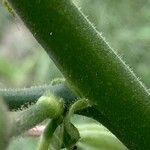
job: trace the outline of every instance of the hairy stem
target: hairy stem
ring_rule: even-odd
[[[17,109],[17,110],[22,108],[22,106],[24,107],[34,103],[47,91],[48,91],[57,97],[59,97],[63,98],[64,102],[66,108],[70,106],[75,100],[80,99],[80,96],[76,93],[71,90],[65,83],[60,83],[62,84],[49,85],[35,86],[35,87],[20,89],[0,89],[0,95],[4,100],[8,106],[10,110]],[[93,105],[93,107],[91,104],[91,107],[86,108],[82,110],[77,111],[76,113],[82,115],[90,117],[99,121],[104,125],[109,123],[109,122],[101,113],[101,112],[94,108],[97,107]]]
[[[64,98],[65,99],[65,103],[70,103],[76,99],[77,98],[77,94],[75,94],[70,88],[69,89],[65,83],[60,83],[62,84],[51,85],[53,84],[47,85],[37,86],[29,88],[19,89],[0,89],[0,97],[2,97],[5,102],[8,106],[10,110],[14,109],[18,109],[22,107],[22,105],[24,106],[28,106],[30,104],[34,103],[47,91],[48,91],[54,95],[58,97]]]
[[[27,130],[32,128],[36,125],[40,123],[46,119],[49,118],[58,118],[63,112],[63,104],[61,99],[56,97],[52,95],[48,97],[44,96],[43,96],[38,100],[36,104],[32,106],[27,109],[16,113],[16,115],[14,115],[13,124],[13,129],[12,136],[16,136],[23,133]]]
[[[44,130],[44,131],[40,139],[39,145],[37,150],[48,150],[49,148],[49,147],[53,134],[58,126],[57,120],[52,119],[48,124]]]
[[[38,41],[44,48],[60,69],[66,78],[78,93],[84,96],[97,105],[96,109],[102,113],[107,118],[108,122],[104,125],[109,129],[131,150],[148,150],[150,146],[149,138],[150,140],[150,100],[149,93],[140,81],[123,61],[116,53],[115,51],[111,49],[102,37],[75,5],[69,0],[29,0],[31,1],[23,0],[8,0],[33,34]],[[91,115],[96,117],[93,111]],[[97,115],[97,120],[99,119]]]

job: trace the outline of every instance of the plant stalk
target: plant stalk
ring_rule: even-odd
[[[104,125],[112,132],[131,150],[149,150],[150,144],[149,140],[150,138],[150,95],[148,91],[135,75],[113,49],[109,45],[83,14],[74,4],[71,0],[29,0],[31,1],[23,0],[7,0],[11,3],[15,10],[38,41],[43,47],[70,83],[71,86],[81,95],[87,98],[98,107],[95,108],[106,117],[109,122]],[[91,116],[95,114],[91,112]]]
[[[39,99],[35,105],[33,105],[27,109],[23,110],[24,111],[16,112],[16,113],[13,118],[13,130],[11,135],[13,136],[17,136],[32,128],[36,125],[49,118],[54,119],[58,118],[63,112],[63,104],[60,98],[55,97],[55,96],[52,95],[48,97],[47,96],[43,96],[39,98]]]

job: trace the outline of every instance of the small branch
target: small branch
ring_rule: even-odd
[[[51,119],[53,120],[50,120],[48,124],[44,130],[40,139],[39,145],[38,146],[38,150],[48,150],[49,146],[50,145],[53,134],[58,126],[58,124],[57,120]]]
[[[77,112],[83,109],[87,108],[91,106],[88,100],[86,99],[81,99],[77,101],[71,105],[67,113],[66,114],[65,118],[64,116],[63,125],[64,125],[63,128],[64,132],[63,136],[63,140],[64,146],[68,149],[73,149],[73,148],[79,140],[80,138],[80,134],[78,130],[71,122],[71,117]]]
[[[65,106],[66,107],[70,106],[73,102],[74,101],[80,98],[77,94],[70,89],[66,84],[62,83],[61,84],[49,85],[44,85],[35,87],[20,89],[0,89],[0,96],[3,97],[4,100],[7,104],[10,110],[15,109],[19,109],[23,106],[27,106],[30,104],[37,102],[38,99],[47,91],[58,97],[59,97],[63,98]],[[109,122],[106,117],[105,117],[96,109],[96,106],[93,106],[86,108],[77,112],[77,114],[83,115],[89,117],[90,117],[98,121],[104,125],[104,126],[109,124]]]
[[[48,97],[44,96],[43,96],[39,99],[35,105],[33,105],[27,109],[16,113],[16,115],[14,115],[13,121],[13,125],[12,136],[17,136],[32,128],[36,125],[40,123],[46,119],[49,118],[56,118],[60,116],[63,112],[63,104],[61,99],[56,97],[52,95]]]
[[[47,91],[58,97],[59,97],[63,98],[65,106],[70,106],[73,102],[74,101],[80,98],[77,94],[70,89],[66,84],[62,83],[61,84],[49,85],[44,85],[35,87],[20,89],[0,89],[0,96],[3,97],[4,100],[7,104],[10,110],[15,109],[19,109],[23,106],[27,106],[30,104],[34,103]],[[89,107],[77,112],[77,113],[85,116],[90,117],[102,123],[104,126],[109,124],[109,122],[106,117],[103,116],[101,112],[96,109],[95,110],[96,106],[93,106]]]
[[[84,109],[85,111],[85,108],[88,108],[92,106],[91,104],[90,106],[90,102],[86,99],[82,98],[84,99],[81,99],[72,104],[71,107],[70,107],[68,112],[65,118],[65,120],[66,124],[70,122],[70,118],[76,113]]]
[[[59,84],[54,84],[38,86],[28,88],[20,89],[0,89],[0,97],[2,97],[8,106],[10,110],[15,109],[19,109],[23,106],[26,107],[31,104],[36,102],[46,91],[50,91],[53,95],[60,97],[64,99],[66,103],[70,103],[70,102],[75,100],[77,98],[77,94],[76,94],[68,88],[66,84],[65,83],[61,83]]]

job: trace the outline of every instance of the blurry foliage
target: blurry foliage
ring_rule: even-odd
[[[23,137],[25,138],[21,137],[20,137],[13,139],[11,143],[8,148],[8,150],[36,150],[37,148],[37,143],[39,139],[37,138],[31,138]]]
[[[147,87],[150,87],[150,0],[135,0],[133,1],[129,0],[123,1],[125,0],[74,0],[81,9],[99,31],[106,39],[113,48],[118,51],[118,52],[140,78],[142,78]],[[42,49],[19,19],[18,17],[14,18],[9,13],[0,3],[0,87],[19,87],[50,83],[50,81],[56,77],[63,76],[60,72]],[[13,150],[35,149],[36,145],[37,139],[20,138],[17,140],[13,141],[10,149]]]
[[[45,84],[50,82],[54,78],[62,76],[60,72],[55,66],[53,62],[49,59],[48,55],[44,52],[40,46],[35,40],[31,34],[19,19],[18,17],[14,18],[6,11],[8,10],[4,10],[4,6],[0,8],[1,13],[0,22],[3,22],[3,24],[0,24],[0,38],[1,36],[0,43],[0,87],[18,87],[35,85],[40,84]]]

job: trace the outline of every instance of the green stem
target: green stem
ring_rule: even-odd
[[[80,137],[79,131],[78,130],[71,122],[71,118],[74,114],[75,113],[80,111],[81,110],[86,108],[90,106],[89,101],[86,99],[82,99],[78,100],[74,103],[73,103],[69,109],[69,110],[66,115],[63,122],[64,124],[64,133],[63,142],[66,148],[69,149],[73,149],[73,148],[78,141],[79,141]]]
[[[48,97],[47,96],[43,96],[38,100],[36,104],[32,106],[27,109],[20,112],[17,112],[13,119],[13,129],[12,136],[16,136],[20,134],[25,132],[27,130],[42,122],[43,121],[48,118],[58,118],[63,112],[63,104],[60,98],[55,97],[52,95]]]
[[[112,131],[130,150],[148,150],[150,146],[149,138],[150,140],[150,100],[149,93],[140,81],[123,61],[116,53],[115,51],[111,49],[98,32],[74,4],[69,0],[29,0],[31,1],[23,0],[9,0],[9,1],[15,9],[18,14],[22,19],[38,41],[43,47],[61,70],[66,78],[74,88],[74,89],[97,105],[97,109],[107,118],[106,127]],[[94,112],[90,115],[96,116]],[[99,119],[97,115],[97,120]]]
[[[84,99],[80,99],[78,100],[73,104],[72,104],[69,110],[69,111],[66,116],[65,119],[67,123],[70,122],[70,119],[73,115],[81,110],[82,110],[91,106],[88,100],[83,98]]]
[[[29,106],[29,104],[33,104],[34,103],[47,91],[48,91],[57,97],[59,97],[63,98],[64,102],[66,107],[69,107],[76,99],[80,99],[80,97],[63,83],[62,84],[52,85],[45,85],[28,88],[20,89],[0,89],[0,95],[4,100],[8,106],[10,110],[15,109],[19,109],[23,106]],[[78,114],[90,117],[99,121],[104,125],[106,124],[106,125],[108,124],[108,120],[101,114],[102,113],[96,110],[98,109],[95,109],[95,106],[91,106],[86,109],[81,110],[77,112]]]
[[[22,104],[25,107],[29,105],[30,104],[35,103],[46,91],[50,91],[53,95],[64,98],[66,103],[70,103],[76,99],[77,98],[77,94],[76,94],[68,88],[66,84],[64,83],[60,83],[62,84],[53,85],[51,84],[47,85],[37,86],[29,88],[17,89],[0,89],[0,97],[2,97],[5,102],[8,106],[10,110],[14,109],[18,109],[22,107]]]
[[[48,124],[44,130],[44,131],[40,139],[39,146],[38,145],[38,150],[48,150],[52,137],[54,132],[58,126],[57,120],[52,119]]]

